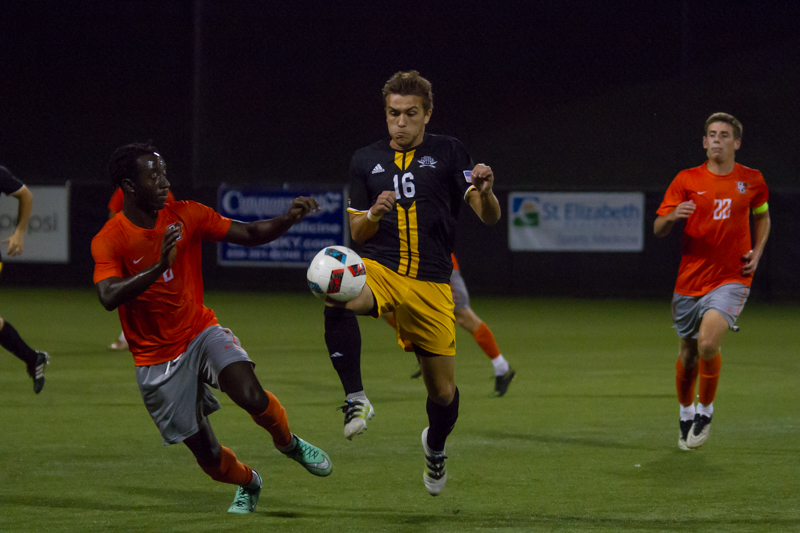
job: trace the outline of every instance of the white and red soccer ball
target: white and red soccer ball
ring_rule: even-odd
[[[329,297],[337,301],[346,302],[356,297],[361,291],[366,281],[366,268],[360,256],[353,250],[343,246],[336,245],[324,248],[314,257],[307,271],[307,281],[312,293],[321,298]]]

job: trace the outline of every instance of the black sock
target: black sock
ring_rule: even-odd
[[[29,366],[35,365],[37,354],[22,340],[17,331],[9,322],[5,321],[4,325],[0,331],[0,345],[19,358]]]
[[[454,397],[451,403],[446,406],[442,406],[433,402],[429,397],[427,401],[427,410],[429,422],[429,428],[427,436],[428,446],[432,451],[441,451],[445,449],[445,442],[447,437],[453,429],[458,418],[459,398],[459,392],[456,386]]]
[[[345,308],[333,307],[326,307],[324,312],[325,320],[325,340],[333,365],[339,376],[346,395],[363,391],[360,366],[361,338],[357,318],[354,312]]]

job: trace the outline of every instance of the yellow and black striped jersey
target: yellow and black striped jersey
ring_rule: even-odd
[[[468,152],[459,140],[449,136],[425,134],[421,144],[406,152],[393,150],[388,138],[356,151],[352,159],[350,170],[350,193],[348,213],[365,215],[382,191],[394,190],[397,198],[395,209],[382,217],[377,233],[366,242],[361,254],[403,275],[423,281],[448,283],[452,269],[451,253],[453,249],[457,216],[469,190],[473,188],[468,177],[474,165]]]

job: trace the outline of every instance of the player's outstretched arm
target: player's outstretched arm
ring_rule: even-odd
[[[7,254],[11,256],[19,255],[23,252],[24,244],[24,236],[27,231],[31,212],[33,195],[27,187],[23,185],[20,189],[11,195],[18,199],[18,210],[17,223],[14,233],[9,237],[1,241],[5,244],[8,244]]]
[[[349,217],[351,232],[351,238],[356,242],[363,243],[371,238],[378,230],[380,226],[380,219],[387,213],[393,210],[396,202],[396,195],[394,191],[384,191],[383,190],[369,210],[367,214],[355,214],[351,213]]]
[[[501,214],[501,209],[498,201],[492,190],[494,180],[494,176],[490,167],[482,164],[477,164],[471,172],[472,181],[475,191],[471,191],[468,196],[468,202],[472,208],[484,224],[488,225],[492,225],[499,221]]]
[[[110,277],[96,283],[96,290],[100,301],[106,310],[111,311],[144,293],[163,273],[171,267],[177,255],[176,243],[181,234],[180,225],[167,229],[161,247],[161,252],[159,261],[151,265],[135,275],[128,278]]]
[[[764,250],[771,227],[771,223],[769,211],[765,211],[754,215],[755,240],[755,244],[754,248],[744,255],[741,259],[743,263],[741,274],[746,276],[754,274]]]
[[[696,204],[690,200],[678,204],[673,211],[666,215],[658,216],[654,223],[654,236],[661,238],[669,235],[675,222],[680,219],[686,219],[696,210]]]
[[[270,242],[281,236],[293,225],[301,220],[310,212],[320,210],[318,203],[311,197],[297,197],[285,214],[271,219],[261,220],[248,223],[233,221],[227,234],[223,240],[232,243],[252,247]]]

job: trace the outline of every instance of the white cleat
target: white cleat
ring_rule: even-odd
[[[695,449],[700,447],[707,439],[709,435],[712,416],[702,415],[698,413],[695,416],[691,430],[690,430],[686,440],[686,444],[689,449]]]
[[[375,411],[368,399],[356,399],[346,401],[345,405],[339,408],[345,415],[344,428],[343,432],[345,437],[350,441],[356,435],[363,433],[367,428],[367,420],[372,419],[375,415]]]
[[[437,496],[444,490],[447,478],[445,462],[447,458],[444,454],[444,450],[439,453],[435,453],[428,447],[427,438],[429,427],[423,430],[421,438],[426,460],[426,466],[423,475],[423,480],[426,488],[432,496]]]

